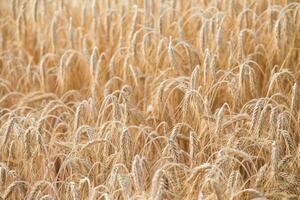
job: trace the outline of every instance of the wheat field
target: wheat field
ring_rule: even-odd
[[[0,200],[7,200],[119,200],[251,200],[295,200],[300,198],[300,102],[299,98],[300,64],[300,1],[282,0],[0,0]]]

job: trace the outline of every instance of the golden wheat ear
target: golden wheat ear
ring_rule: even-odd
[[[299,0],[121,0],[0,0],[0,199],[11,200],[17,199],[130,200],[137,199],[157,200],[224,199],[228,200],[275,199],[296,199],[300,194],[299,124],[300,38],[300,9]]]

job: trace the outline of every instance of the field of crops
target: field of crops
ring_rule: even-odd
[[[0,200],[7,200],[173,200],[295,200],[300,198],[300,98],[299,94],[300,68],[300,1],[284,0],[0,0]]]

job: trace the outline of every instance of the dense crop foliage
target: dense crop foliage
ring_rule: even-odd
[[[300,122],[299,109],[300,51],[300,5],[297,1],[283,0],[61,0],[0,0],[0,199],[112,200],[117,199],[184,200],[295,199],[300,195]]]

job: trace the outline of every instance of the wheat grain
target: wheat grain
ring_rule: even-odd
[[[278,172],[278,159],[279,161],[278,155],[279,157],[278,152],[278,148],[276,142],[277,141],[273,141],[272,146],[271,162],[272,163],[271,167],[272,165],[272,176],[275,177],[277,176]]]
[[[56,49],[57,39],[57,15],[59,14],[55,13],[52,19],[51,26],[51,37],[52,45],[54,50]]]
[[[40,200],[54,200],[55,198],[49,195],[45,195],[41,197]]]
[[[6,182],[7,172],[6,168],[4,166],[0,166],[0,183],[1,189],[3,187]]]
[[[276,46],[279,50],[281,46],[280,41],[281,43],[281,23],[279,19],[278,19],[275,24],[274,30],[275,30]]]
[[[6,130],[4,133],[4,139],[2,143],[2,145],[5,145],[8,141],[10,135],[12,131],[13,127],[15,123],[15,118],[12,118],[8,123]]]
[[[221,189],[219,185],[216,181],[213,181],[212,185],[213,187],[214,193],[216,194],[217,200],[222,200],[223,198],[222,197],[222,193]]]
[[[290,107],[292,114],[296,114],[297,112],[297,102],[298,98],[297,91],[298,90],[297,83],[295,83],[292,88],[291,101]]]
[[[29,192],[28,200],[34,200],[37,194],[42,188],[45,183],[44,181],[39,181],[41,182],[37,182],[34,186],[30,193]]]
[[[225,110],[225,105],[223,105],[218,112],[216,117],[216,121],[215,136],[216,136],[220,135],[222,128],[223,118]]]
[[[200,46],[203,53],[204,54],[205,54],[206,48],[206,39],[207,35],[206,37],[207,27],[207,23],[208,25],[207,21],[204,21],[204,22],[201,27],[199,34],[200,42]]]
[[[34,22],[37,23],[38,19],[38,4],[39,6],[38,2],[40,1],[36,0],[34,2],[33,10],[33,14]]]
[[[89,196],[90,188],[91,190],[91,185],[90,180],[86,177],[82,179],[81,179],[79,183],[79,189],[81,196],[81,198],[87,198]]]
[[[78,200],[79,198],[78,197],[78,193],[74,182],[71,182],[70,185],[69,185],[72,197],[73,200]]]
[[[15,181],[9,185],[3,194],[2,199],[5,200],[9,198],[13,193],[13,191],[17,188],[19,188],[21,192],[22,190],[23,194],[26,193],[27,188],[27,184],[25,182],[21,181]]]

